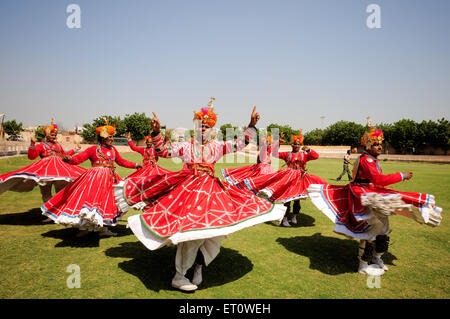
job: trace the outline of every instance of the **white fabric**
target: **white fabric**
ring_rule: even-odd
[[[321,211],[334,223],[336,223],[337,219],[337,217],[333,211],[330,208],[327,203],[323,198],[321,194],[322,184],[312,184],[307,188],[308,195],[314,205]]]
[[[148,203],[144,202],[140,202],[133,205],[134,206],[129,206],[129,205],[125,198],[124,187],[125,181],[121,181],[117,184],[113,185],[114,193],[114,194],[119,212],[124,213],[125,213],[131,208],[133,208],[137,210],[143,210]]]
[[[101,231],[104,226],[103,219],[99,213],[95,208],[91,210],[85,207],[81,209],[79,214],[75,217],[72,217],[62,214],[57,217],[47,212],[44,208],[44,206],[41,206],[42,214],[47,217],[51,218],[55,223],[66,226],[71,226],[79,228],[81,230],[96,231]],[[109,225],[114,226],[117,224],[108,224]]]
[[[225,236],[219,236],[211,238],[189,241],[180,243],[177,245],[177,249],[175,261],[175,266],[177,271],[184,276],[188,270],[192,267],[195,261],[198,251],[200,250],[204,257],[205,264],[206,266],[217,256],[220,251],[221,243]]]
[[[337,217],[321,194],[321,189],[323,185],[319,184],[311,184],[308,188],[308,195],[315,206],[321,211],[335,224],[334,231],[335,232],[343,235],[362,240],[375,240],[376,235],[388,235],[391,231],[389,225],[388,215],[380,214],[375,214],[369,206],[367,208],[364,214],[355,216],[357,220],[362,221],[362,220],[366,221],[369,225],[363,232],[356,233],[351,231],[344,224],[337,224]]]

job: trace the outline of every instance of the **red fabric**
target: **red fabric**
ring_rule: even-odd
[[[281,152],[277,154],[273,154],[284,160],[287,164],[288,168],[277,171],[271,174],[252,177],[243,180],[239,185],[241,188],[245,186],[256,194],[263,190],[270,194],[270,201],[280,201],[285,202],[300,198],[304,198],[307,197],[307,189],[310,184],[328,184],[325,180],[318,176],[312,175],[305,172],[306,163],[311,160],[316,160],[319,156],[314,150],[310,150],[310,152],[305,152],[301,151],[297,153],[287,152]]]
[[[247,190],[239,189],[212,176],[215,162],[227,153],[234,152],[245,147],[244,139],[239,139],[234,142],[230,141],[226,142],[212,141],[204,145],[199,145],[196,141],[165,145],[160,135],[153,139],[159,156],[168,158],[179,157],[186,163],[180,172],[171,172],[167,174],[132,178],[126,179],[124,187],[124,196],[130,206],[142,202],[149,202],[140,218],[144,226],[157,237],[169,237],[178,232],[201,229],[231,226],[256,216],[270,212],[274,206],[270,202],[256,197]],[[257,133],[254,129],[245,130],[250,135]]]
[[[67,217],[75,217],[79,215],[81,209],[85,207],[92,211],[96,211],[103,219],[105,223],[114,224],[117,217],[120,215],[115,200],[113,188],[113,184],[117,183],[122,180],[119,175],[109,167],[93,167],[58,193],[42,206],[44,213],[48,214],[51,218],[55,219],[62,214]],[[89,159],[92,165],[108,164],[115,162],[121,166],[129,168],[136,168],[136,163],[131,162],[123,159],[114,147],[108,148],[97,145],[89,148],[77,155],[72,157],[71,164],[76,164],[81,163]]]
[[[246,142],[256,137],[256,129],[252,128],[247,128],[244,132],[244,136],[232,141],[221,142],[217,141],[212,141],[205,144],[206,145],[199,144],[199,142],[194,140],[193,142],[189,141],[178,143],[172,143],[164,144],[164,138],[159,134],[153,138],[154,147],[159,157],[168,158],[177,157],[181,159],[186,163],[202,163],[200,162],[214,163],[224,155],[230,153],[235,152],[246,147]]]
[[[384,187],[376,187],[372,184],[367,184],[352,183],[343,186],[333,185],[324,185],[322,189],[322,194],[323,198],[337,217],[336,223],[345,225],[349,230],[356,233],[364,231],[369,225],[365,220],[357,220],[357,216],[364,214],[367,208],[361,204],[361,195],[368,193],[375,193],[384,195],[393,194],[400,194],[403,201],[407,204],[411,204],[418,208],[422,205],[428,204],[429,198],[428,194],[408,192],[402,192]],[[402,211],[398,211],[397,213],[409,218],[413,218],[413,216]]]
[[[245,179],[262,175],[266,175],[275,172],[270,163],[259,163],[257,164],[239,167],[227,168],[222,169],[222,173],[226,180],[233,185],[238,184]]]
[[[25,167],[15,171],[0,175],[0,193],[1,193],[7,190],[22,192],[23,191],[31,191],[36,186],[38,182],[67,179],[68,182],[77,178],[87,170],[85,168],[68,164],[62,161],[61,157],[55,156],[50,156],[44,158]]]
[[[102,216],[104,224],[115,224],[117,217],[120,216],[115,200],[113,188],[114,181],[121,181],[120,176],[115,173],[115,179],[112,177],[110,168],[102,167],[95,167],[90,169],[73,182],[60,191],[42,206],[44,212],[48,216],[55,220],[62,215],[69,218],[74,218],[78,216],[82,208],[86,208],[92,211],[95,211]]]
[[[427,194],[408,192],[402,192],[384,187],[387,185],[399,182],[403,180],[401,173],[383,175],[381,169],[377,160],[369,155],[364,154],[360,157],[358,171],[356,178],[363,179],[367,179],[371,183],[361,183],[353,182],[344,186],[328,185],[324,185],[322,189],[322,196],[337,217],[336,223],[344,225],[353,232],[361,232],[368,227],[367,221],[359,221],[355,218],[363,213],[367,210],[361,203],[361,196],[366,193],[374,193],[386,195],[391,194],[400,194],[403,201],[407,204],[411,204],[418,208],[422,205],[429,203],[429,195]],[[407,217],[412,218],[412,215],[401,212],[396,212]]]
[[[274,142],[268,150],[267,143],[261,143],[259,151],[259,155],[257,159],[257,164],[239,167],[227,168],[222,169],[222,173],[226,180],[230,183],[234,185],[238,184],[246,178],[255,177],[262,174],[270,174],[274,172],[274,170],[271,165],[271,161],[270,156],[274,149],[279,147],[278,141]]]
[[[154,148],[152,147],[139,147],[135,146],[131,139],[128,142],[129,147],[134,151],[140,153],[143,157],[143,164],[144,166],[150,163],[151,162],[157,162],[158,160],[158,156]]]
[[[124,191],[128,204],[133,205],[142,201],[151,201],[152,205],[147,205],[141,219],[147,229],[159,237],[168,237],[178,232],[200,229],[230,226],[258,215],[269,212],[273,206],[270,202],[256,197],[248,191],[239,189],[227,183],[224,183],[204,172],[198,171],[196,175],[193,169],[184,169],[178,172],[171,172],[165,175],[159,175],[150,177],[132,178],[126,180]]]
[[[35,159],[39,156],[42,158],[49,156],[58,156],[62,157],[62,155],[73,155],[75,152],[75,150],[65,151],[59,143],[42,142],[34,146],[30,146],[28,150],[28,157],[31,161]]]
[[[125,179],[133,178],[138,177],[147,177],[155,175],[160,175],[169,173],[172,171],[167,170],[156,164],[148,163],[150,164],[145,165],[143,168],[139,169],[126,177]]]
[[[133,162],[126,160],[122,158],[117,150],[114,146],[110,148],[96,146],[92,146],[80,153],[72,157],[71,161],[68,163],[77,165],[89,159],[91,162],[91,164],[106,164],[112,162],[114,162],[123,167],[130,168],[137,168],[137,164]],[[100,150],[105,157],[106,158],[102,158],[99,153]]]
[[[360,158],[358,170],[357,177],[361,179],[367,179],[371,181],[374,185],[385,186],[400,182],[404,179],[401,173],[397,173],[385,175],[382,174],[382,171],[377,160],[369,155],[363,154]]]

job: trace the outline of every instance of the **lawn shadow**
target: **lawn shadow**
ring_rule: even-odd
[[[278,238],[277,242],[284,246],[287,250],[309,258],[310,260],[310,269],[318,270],[324,274],[335,275],[346,273],[352,273],[357,271],[359,263],[357,258],[359,241],[351,239],[341,239],[333,237],[322,236],[320,232],[310,236],[299,236],[287,238]],[[383,260],[386,265],[394,265],[392,261],[398,258],[388,252],[383,255]]]
[[[72,247],[76,248],[93,247],[99,247],[99,241],[102,239],[106,239],[109,237],[100,237],[98,232],[91,232],[84,236],[78,238],[76,235],[79,231],[79,229],[74,227],[65,227],[65,228],[54,230],[49,231],[40,235],[44,237],[49,237],[57,239],[61,239],[62,241],[56,244],[55,247]],[[131,230],[127,229],[125,225],[118,225],[114,227],[108,227],[112,231],[118,234],[114,237],[119,237],[126,236],[131,234]]]
[[[291,225],[291,227],[286,227],[281,225],[276,225],[272,222],[266,222],[266,224],[276,227],[294,228],[305,227],[310,227],[315,226],[315,218],[312,217],[308,215],[301,213],[300,212],[297,216],[297,224],[294,224],[290,223]]]
[[[23,226],[42,225],[46,224],[42,222],[46,217],[43,216],[40,208],[33,208],[26,212],[17,213],[1,214],[0,217],[0,225],[16,225]]]
[[[146,288],[158,292],[161,290],[178,290],[171,286],[171,281],[175,273],[175,261],[176,247],[164,247],[154,251],[149,250],[139,242],[129,242],[125,243],[121,243],[119,247],[108,248],[105,253],[108,257],[133,258],[132,260],[126,261],[119,263],[119,267],[123,270],[139,278]],[[236,280],[242,277],[253,269],[253,265],[249,259],[241,254],[237,251],[232,249],[221,247],[220,253],[208,266],[203,268],[203,280],[198,289],[199,290],[222,285]],[[187,273],[186,277],[192,279],[193,273],[192,267]]]

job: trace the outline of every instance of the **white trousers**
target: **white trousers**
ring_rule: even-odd
[[[204,257],[205,264],[206,266],[217,256],[220,251],[221,243],[225,236],[216,236],[218,237],[188,241],[177,244],[177,250],[176,254],[175,263],[176,271],[184,276],[188,270],[192,267],[195,261],[198,251],[200,250]]]

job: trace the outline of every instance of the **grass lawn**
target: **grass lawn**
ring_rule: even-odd
[[[356,257],[358,242],[333,233],[333,225],[327,217],[316,209],[309,199],[303,201],[299,224],[291,228],[277,227],[269,223],[261,224],[231,234],[223,242],[220,255],[204,270],[204,281],[195,293],[186,293],[173,289],[170,284],[174,271],[175,247],[167,247],[154,251],[147,250],[126,227],[126,217],[136,214],[136,210],[130,210],[119,223],[115,231],[119,233],[118,237],[100,238],[95,233],[79,239],[75,237],[77,230],[54,224],[43,224],[40,208],[42,202],[38,187],[27,193],[4,192],[0,197],[0,298],[181,298],[186,299],[209,298],[230,299],[234,298],[279,299],[324,298],[450,298],[450,254],[449,243],[450,218],[446,215],[450,210],[450,165],[395,162],[381,162],[384,173],[410,170],[415,173],[412,180],[394,185],[397,190],[429,193],[435,195],[437,205],[443,208],[443,221],[439,227],[431,228],[400,216],[391,216],[391,246],[383,258],[390,269],[381,279],[381,288],[368,288],[366,276],[356,273],[358,262]],[[331,183],[346,184],[334,180],[342,171],[342,160],[320,159],[308,163],[309,173],[321,176]],[[25,157],[0,159],[0,175],[32,163]],[[65,283],[70,274],[66,270],[70,264],[79,265],[81,272],[81,289],[69,289]],[[182,165],[162,158],[160,166],[175,171]],[[217,163],[216,175],[222,177],[220,168],[246,164]],[[141,155],[129,153],[122,156],[133,161],[141,161]],[[122,178],[133,171],[119,166],[116,170]],[[87,161],[82,166],[91,167]]]

